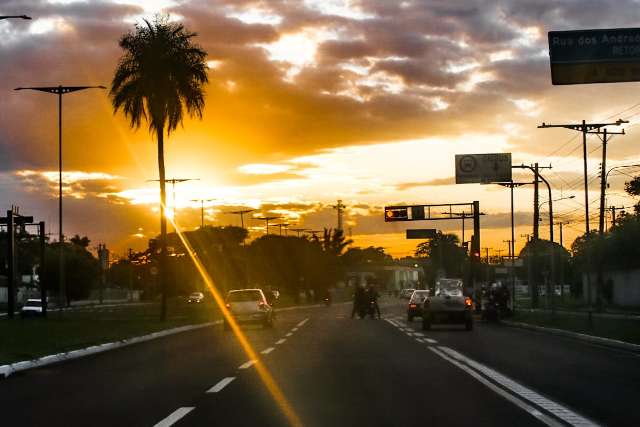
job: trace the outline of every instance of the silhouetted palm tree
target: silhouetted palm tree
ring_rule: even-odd
[[[115,113],[121,109],[128,118],[132,128],[139,128],[143,119],[148,123],[149,131],[156,136],[157,143],[160,192],[160,222],[161,230],[160,243],[160,275],[162,298],[161,320],[166,320],[166,275],[164,271],[166,264],[166,219],[165,215],[166,201],[164,153],[164,133],[168,135],[182,122],[185,109],[189,115],[201,118],[204,105],[204,96],[203,85],[208,82],[207,69],[205,62],[206,52],[193,43],[192,39],[196,34],[186,30],[182,24],[170,22],[165,18],[158,17],[152,22],[145,20],[144,24],[136,25],[134,31],[122,36],[118,44],[124,51],[117,67],[111,86],[110,94]]]

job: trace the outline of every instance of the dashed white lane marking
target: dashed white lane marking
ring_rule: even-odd
[[[181,407],[176,410],[167,417],[153,426],[155,427],[168,427],[174,424],[194,409],[196,407]]]
[[[450,358],[455,360],[459,367],[463,368],[468,367],[497,383],[518,397],[536,405],[542,408],[564,422],[572,426],[598,426],[594,422],[547,398],[488,367],[467,357],[448,347],[437,347],[443,353]],[[534,409],[536,413],[528,411],[533,415],[544,421],[541,417],[543,414]],[[560,425],[555,423],[547,425]],[[433,347],[429,348],[433,351]]]
[[[274,350],[276,348],[272,347],[270,347],[262,351],[261,352],[261,353],[266,355],[267,354],[268,354]]]
[[[436,340],[428,338],[424,338],[425,341],[430,344],[436,344],[437,342]]]
[[[274,344],[278,345],[282,344],[287,341],[284,338],[279,340]]]
[[[235,377],[226,377],[220,381],[206,392],[209,393],[217,393],[221,391],[223,389],[235,379]]]
[[[294,329],[293,327],[291,331],[294,332],[298,330],[297,326],[296,328],[295,326]]]
[[[421,337],[424,337],[425,335],[423,333],[419,332],[415,332],[414,335]]]
[[[309,319],[310,318],[307,318],[303,320],[296,325],[298,327],[300,327],[304,325]]]
[[[287,337],[289,337],[293,335],[294,334],[290,332],[284,335]]]
[[[246,369],[252,366],[256,363],[256,360],[250,360],[244,363],[245,364],[240,365],[238,369]]]

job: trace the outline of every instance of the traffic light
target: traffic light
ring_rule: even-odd
[[[408,212],[408,207],[385,207],[385,222],[402,221],[409,221]]]

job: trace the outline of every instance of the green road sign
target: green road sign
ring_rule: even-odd
[[[552,31],[548,33],[549,48],[552,84],[559,85],[640,81],[640,28],[562,31]]]

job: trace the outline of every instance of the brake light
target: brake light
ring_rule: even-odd
[[[417,306],[418,305],[411,303],[413,304],[409,304],[409,307],[412,308],[416,308]]]
[[[261,309],[262,309],[267,305],[263,302],[261,300],[258,304],[258,308]]]
[[[466,297],[465,300],[465,306],[470,307],[472,306],[472,299],[470,297]]]
[[[226,308],[229,309],[231,307],[229,303],[225,304]]]

